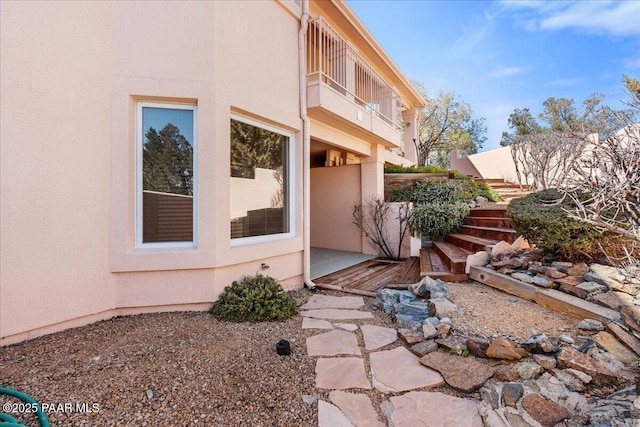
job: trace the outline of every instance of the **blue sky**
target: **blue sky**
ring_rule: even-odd
[[[408,77],[424,82],[432,97],[440,90],[453,91],[471,105],[476,117],[484,117],[487,125],[487,140],[482,151],[498,147],[502,132],[508,130],[507,116],[516,108],[529,108],[535,116],[542,111],[542,102],[550,96],[572,98],[579,104],[593,92],[605,94],[604,103],[614,108],[623,108],[622,100],[627,99],[620,80],[623,73],[640,79],[640,0],[620,1],[504,1],[346,0],[349,6]]]

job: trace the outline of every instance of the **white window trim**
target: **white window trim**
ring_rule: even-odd
[[[236,238],[231,239],[231,247],[251,245],[295,238],[295,169],[295,134],[277,127],[237,114],[231,113],[231,119],[273,132],[284,136],[288,138],[287,154],[287,194],[289,231],[284,233]]]
[[[198,195],[198,156],[197,143],[198,139],[197,132],[197,105],[189,104],[168,103],[156,102],[136,102],[136,135],[135,160],[136,164],[135,171],[135,231],[136,249],[161,249],[184,248],[192,248],[197,247],[198,225],[197,217]],[[193,241],[189,242],[159,242],[143,243],[143,180],[142,176],[143,172],[143,153],[144,135],[142,111],[143,107],[156,108],[161,108],[183,110],[191,110],[193,113],[193,141],[191,141],[193,149]]]

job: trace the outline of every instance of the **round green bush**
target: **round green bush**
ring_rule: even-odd
[[[239,281],[235,281],[224,290],[219,299],[210,310],[210,313],[220,319],[239,322],[246,321],[251,322],[269,320],[285,321],[297,313],[297,306],[295,300],[287,294],[277,280],[271,277],[259,275],[246,277]]]
[[[514,229],[530,242],[547,251],[559,253],[570,258],[575,258],[581,254],[586,254],[598,252],[597,248],[598,242],[603,242],[607,237],[590,225],[569,218],[564,209],[573,210],[576,206],[568,197],[561,201],[563,194],[553,188],[528,195],[522,198],[511,200],[507,211]]]
[[[425,203],[415,207],[409,220],[409,227],[413,235],[425,234],[431,240],[436,240],[440,239],[447,234],[458,231],[464,220],[469,215],[470,209],[466,202],[440,203]]]

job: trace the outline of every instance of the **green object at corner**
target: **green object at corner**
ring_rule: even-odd
[[[46,416],[42,410],[40,404],[29,396],[18,391],[8,388],[0,387],[0,394],[11,396],[21,400],[22,402],[33,405],[37,408],[36,414],[41,427],[51,427]],[[0,427],[28,427],[19,423],[15,418],[8,414],[0,412]]]

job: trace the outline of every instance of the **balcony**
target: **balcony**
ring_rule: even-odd
[[[401,99],[397,92],[384,80],[347,40],[343,39],[324,19],[318,17],[310,20],[307,47],[307,106],[311,115],[315,115],[326,121],[331,121],[357,133],[361,132],[363,137],[370,140],[380,138],[379,142],[388,147],[393,148],[400,145],[402,126]]]

